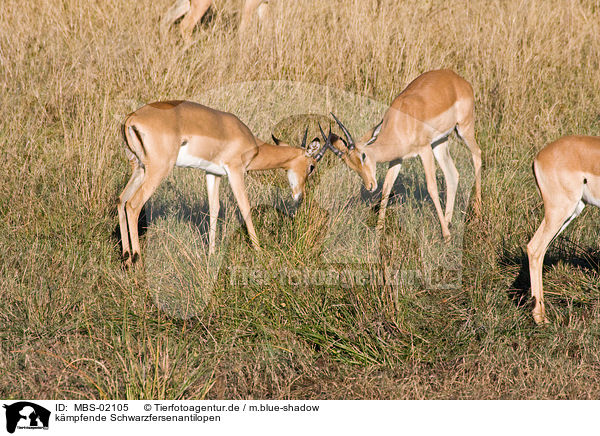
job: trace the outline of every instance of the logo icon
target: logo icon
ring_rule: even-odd
[[[9,433],[14,433],[17,428],[22,429],[48,429],[49,421],[51,412],[45,408],[31,402],[21,401],[23,402],[17,402],[10,405],[2,405],[6,410],[6,428]]]

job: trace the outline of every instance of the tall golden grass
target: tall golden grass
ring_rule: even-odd
[[[240,1],[219,1],[185,44],[176,29],[161,37],[158,24],[171,1],[4,0],[0,17],[0,172],[0,397],[18,398],[597,398],[600,392],[598,380],[598,210],[586,210],[551,249],[545,283],[551,327],[535,328],[529,314],[524,246],[541,220],[541,204],[530,169],[533,156],[546,143],[564,134],[600,134],[600,7],[595,1],[533,0],[480,1],[312,0],[272,2],[271,20],[238,35]],[[121,271],[114,201],[130,175],[118,132],[123,115],[147,101],[177,98],[192,99],[233,111],[265,140],[291,100],[290,113],[338,111],[357,132],[375,124],[388,103],[417,75],[435,68],[451,68],[471,82],[476,94],[476,134],[483,153],[483,219],[471,219],[466,205],[471,167],[462,145],[454,140],[451,152],[460,160],[464,223],[456,222],[462,267],[461,287],[444,290],[393,284],[321,287],[277,282],[246,286],[231,286],[227,270],[220,270],[208,302],[195,296],[191,310],[182,295],[156,294],[153,284],[171,283],[171,269],[203,276],[202,231],[206,201],[201,174],[176,171],[157,192],[143,253],[164,276]],[[226,262],[253,268],[320,268],[313,262],[332,210],[323,211],[323,203],[354,205],[355,216],[373,221],[370,201],[361,201],[360,180],[329,155],[308,187],[311,196],[293,218],[271,206],[288,195],[282,175],[265,194],[266,176],[252,176],[248,182],[263,252],[254,256],[241,229],[221,242],[229,247]],[[412,272],[444,252],[419,162],[407,162],[396,187],[397,199],[390,208],[382,250],[384,262]],[[225,183],[223,223],[235,228],[235,206]],[[248,91],[243,83],[271,84],[269,95]],[[189,298],[196,275],[185,275],[179,290]],[[174,257],[153,260],[155,246]],[[422,257],[423,240],[433,242],[427,258]],[[288,83],[299,84],[304,93],[292,95]],[[385,266],[369,265],[370,274]]]

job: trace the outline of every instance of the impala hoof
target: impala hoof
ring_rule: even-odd
[[[128,251],[127,251],[122,254],[122,266],[126,269],[130,268],[132,264],[131,257],[131,253]]]
[[[135,252],[132,256],[130,252],[125,252],[123,255],[123,268],[127,270],[132,268],[138,261],[140,257],[139,253]]]
[[[540,326],[549,324],[549,322],[545,315],[546,314],[538,313],[534,312],[533,315],[535,323]]]

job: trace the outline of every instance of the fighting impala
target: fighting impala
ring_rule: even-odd
[[[193,29],[197,23],[205,14],[213,2],[213,0],[176,0],[174,4],[169,8],[160,25],[164,33],[176,20],[185,15],[181,23],[181,32],[183,37],[187,39],[191,36]],[[261,21],[267,13],[268,0],[244,0],[244,4],[241,15],[240,32],[244,32],[248,26],[255,11]]]
[[[586,203],[600,207],[600,138],[587,136],[567,136],[549,144],[538,153],[533,163],[534,174],[544,203],[544,217],[538,229],[527,246],[532,295],[535,300],[533,314],[535,322],[539,324],[548,322],[545,313],[542,279],[543,260],[549,244],[582,212]]]
[[[302,197],[306,180],[326,150],[326,146],[318,147],[318,137],[306,149],[306,131],[302,143],[302,148],[292,147],[282,143],[275,145],[268,144],[256,138],[245,124],[232,114],[187,101],[166,101],[147,104],[127,117],[122,127],[126,152],[132,168],[132,175],[118,200],[118,213],[125,267],[129,267],[140,258],[140,247],[138,233],[138,218],[143,206],[174,166],[202,169],[206,174],[210,218],[209,233],[209,253],[214,252],[217,220],[219,211],[219,184],[222,176],[227,176],[235,198],[247,228],[252,245],[258,250],[259,244],[250,214],[250,207],[243,178],[247,170],[286,169],[294,200],[298,203]]]
[[[368,191],[375,191],[377,187],[376,170],[376,162],[389,162],[389,167],[383,185],[377,228],[381,230],[384,224],[385,213],[391,190],[400,170],[402,160],[419,155],[424,167],[428,192],[434,204],[442,229],[442,234],[447,239],[450,235],[448,225],[452,218],[459,175],[448,149],[448,137],[454,129],[471,150],[475,173],[475,198],[474,209],[476,214],[480,214],[481,200],[481,151],[475,139],[474,128],[474,97],[471,85],[451,70],[437,70],[425,73],[415,79],[394,100],[384,115],[382,122],[372,129],[356,144],[347,128],[332,114],[345,136],[346,141],[336,137],[332,138],[332,151],[344,160],[346,164],[360,175]],[[444,215],[440,204],[435,171],[434,157],[439,162],[446,184],[446,209]]]

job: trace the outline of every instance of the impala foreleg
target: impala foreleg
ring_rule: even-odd
[[[434,204],[442,229],[442,234],[445,239],[449,239],[450,235],[447,223],[440,204],[438,186],[437,188],[436,171],[434,157],[431,147],[428,144],[419,155],[420,155],[424,168],[424,169],[428,192]]]
[[[459,178],[459,174],[449,152],[449,143],[447,139],[446,141],[440,144],[433,149],[434,155],[444,175],[446,187],[446,194],[445,217],[447,223],[450,224],[452,219],[454,206],[458,184]]]
[[[217,222],[220,208],[219,197],[219,188],[221,177],[206,173],[206,175],[209,206],[210,221],[209,234],[209,254],[213,254],[215,250],[216,232]]]
[[[376,228],[377,232],[382,232],[384,228],[385,224],[385,216],[387,205],[392,188],[401,168],[401,163],[393,165],[391,164],[386,174],[382,188],[382,195],[380,204],[377,224]]]
[[[247,228],[253,247],[257,250],[261,249],[259,243],[251,217],[251,209],[247,195],[244,180],[244,175],[241,169],[236,170],[230,170],[228,174],[230,185]]]

